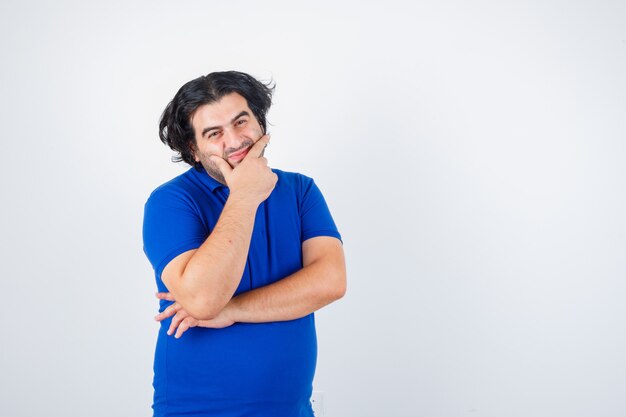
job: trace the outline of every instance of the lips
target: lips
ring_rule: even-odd
[[[250,148],[249,146],[248,148],[242,149],[242,150],[235,153],[230,154],[228,157],[229,160],[237,161],[241,161],[247,154]]]

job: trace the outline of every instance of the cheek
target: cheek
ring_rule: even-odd
[[[248,130],[250,138],[254,140],[255,141],[260,138],[263,134],[262,128],[260,126],[256,125],[257,126],[254,126],[249,129]]]
[[[214,155],[222,157],[223,155],[223,148],[218,144],[204,144],[204,146],[198,151],[198,155],[201,159],[208,160],[211,155]]]
[[[214,162],[209,159],[205,159],[205,163],[210,170],[214,172],[220,172],[219,168],[218,167]]]

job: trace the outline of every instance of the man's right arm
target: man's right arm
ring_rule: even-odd
[[[238,286],[244,271],[257,209],[260,203],[268,197],[276,184],[277,177],[267,165],[267,159],[260,157],[269,139],[265,135],[252,147],[244,159],[235,169],[231,169],[227,162],[217,156],[211,159],[218,165],[230,189],[229,197],[217,223],[209,236],[199,248],[182,253],[167,264],[162,273],[161,279],[175,298],[191,316],[201,320],[207,320],[216,316],[231,299]]]

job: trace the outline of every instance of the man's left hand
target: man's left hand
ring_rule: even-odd
[[[188,314],[182,307],[173,297],[169,292],[159,292],[155,296],[161,300],[173,301],[174,303],[166,308],[164,311],[155,316],[155,320],[160,322],[165,319],[173,316],[170,326],[167,332],[168,335],[173,335],[175,332],[175,338],[180,338],[185,331],[192,327],[219,328],[223,328],[233,325],[234,321],[228,318],[223,310],[215,318],[208,320],[198,320]]]

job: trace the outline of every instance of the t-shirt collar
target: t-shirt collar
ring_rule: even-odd
[[[194,173],[210,190],[212,193],[216,189],[221,187],[225,187],[225,185],[221,183],[209,175],[206,171],[204,167],[202,167],[198,170],[194,167],[190,168]]]

